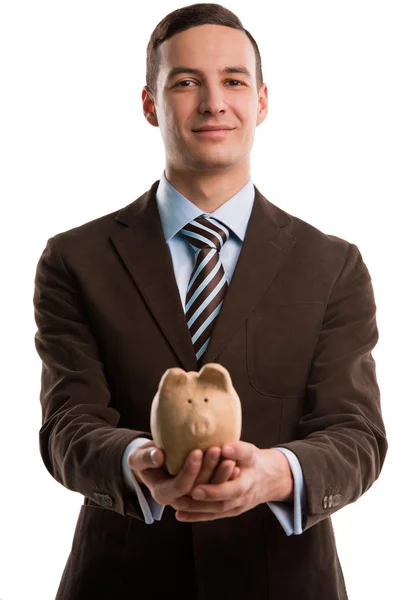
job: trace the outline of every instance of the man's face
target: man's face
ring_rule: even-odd
[[[159,46],[160,58],[160,71],[158,77],[155,105],[144,87],[142,96],[144,112],[148,121],[155,126],[159,126],[165,147],[167,162],[179,169],[221,169],[239,164],[248,159],[253,144],[256,126],[263,122],[267,114],[267,88],[264,83],[259,93],[257,89],[255,53],[251,43],[244,32],[220,25],[201,25],[176,34]],[[202,127],[218,125],[231,129],[209,133],[199,133],[195,131]],[[222,72],[233,67],[243,68],[248,72]],[[183,67],[182,71],[175,72],[176,67]],[[150,110],[156,114],[149,115]]]

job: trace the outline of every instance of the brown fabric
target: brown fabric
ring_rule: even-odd
[[[254,600],[342,600],[347,598],[330,516],[358,499],[379,477],[388,447],[381,412],[379,391],[372,352],[378,338],[372,281],[357,246],[332,235],[327,235],[269,202],[255,187],[255,200],[242,250],[204,357],[204,363],[216,361],[229,370],[243,408],[242,439],[263,448],[281,445],[296,453],[303,470],[307,502],[303,534],[288,537],[266,503],[236,517],[197,523],[178,523],[170,506],[166,506],[161,520],[147,526],[134,495],[124,488],[121,469],[122,452],[134,437],[150,437],[150,407],[162,374],[171,366],[196,371],[196,360],[155,201],[156,181],[148,192],[124,208],[50,238],[38,262],[34,290],[34,305],[37,328],[35,343],[43,364],[40,398],[43,420],[39,435],[41,456],[50,474],[65,487],[84,496],[70,554],[58,591],[57,600],[156,598],[172,595],[177,600],[249,599]]]

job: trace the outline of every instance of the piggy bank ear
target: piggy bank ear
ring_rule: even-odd
[[[205,385],[208,385],[227,391],[232,387],[232,383],[230,375],[227,369],[218,363],[208,363],[202,367],[198,374],[198,382]]]
[[[175,390],[179,387],[187,385],[187,373],[183,369],[179,368],[171,368],[166,370],[161,379],[159,385],[158,390],[160,394],[164,395]]]

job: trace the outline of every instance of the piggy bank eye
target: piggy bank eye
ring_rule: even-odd
[[[206,398],[203,399],[205,400],[203,401],[208,402],[208,399]]]

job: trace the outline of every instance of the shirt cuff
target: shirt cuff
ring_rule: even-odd
[[[128,444],[124,452],[122,459],[122,473],[124,483],[128,489],[134,493],[136,493],[146,524],[152,524],[156,520],[160,520],[164,511],[165,505],[159,504],[153,499],[149,489],[143,484],[139,484],[132,470],[128,465],[127,458],[131,450],[148,442],[148,438],[138,437]]]
[[[296,455],[290,450],[286,448],[274,447],[273,448],[283,453],[288,459],[294,480],[294,500],[293,505],[289,502],[282,501],[278,502],[266,502],[282,526],[288,537],[293,534],[298,535],[303,532],[302,525],[302,520],[305,509],[305,497],[304,480],[301,465]]]

